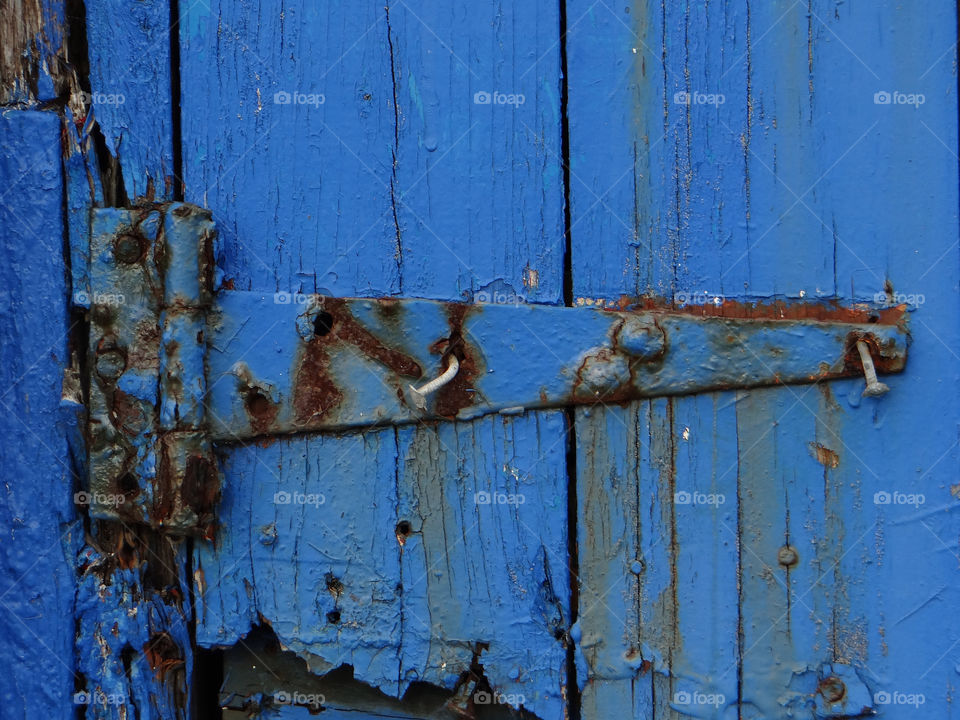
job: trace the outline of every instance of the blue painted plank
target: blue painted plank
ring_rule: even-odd
[[[79,579],[76,600],[76,663],[83,685],[72,700],[85,719],[136,717],[152,720],[182,720],[189,717],[194,663],[189,624],[192,617],[190,598],[179,589],[188,587],[186,541],[174,541],[167,538],[151,539],[119,525],[107,527],[100,525],[96,536],[78,556]]]
[[[256,2],[181,5],[184,163],[187,199],[211,208],[224,242],[226,286],[239,290],[313,292],[342,297],[397,295],[462,300],[476,293],[551,302],[560,298],[562,255],[562,188],[559,157],[557,6],[546,2],[503,8],[464,3],[433,9],[404,4],[287,3],[281,15]],[[451,528],[444,523],[409,541],[401,564],[396,534],[397,502],[427,504],[412,478],[428,478],[445,464],[458,468],[454,455],[405,457],[405,442],[388,433],[278,442],[269,448],[231,448],[227,453],[222,528],[215,553],[201,549],[209,617],[198,626],[199,644],[236,642],[255,619],[269,621],[287,647],[297,650],[318,673],[349,661],[357,678],[395,696],[417,678],[448,687],[469,665],[477,642],[493,642],[485,670],[492,682],[521,689],[530,704],[550,716],[559,713],[565,670],[564,651],[542,617],[527,620],[515,637],[503,637],[494,624],[525,612],[547,613],[544,562],[548,563],[561,626],[568,584],[565,565],[544,550],[561,552],[567,503],[551,494],[549,507],[525,507],[534,536],[521,536],[522,528],[506,527],[485,539],[516,559],[518,575],[508,578],[500,566],[484,571],[501,604],[490,615],[436,614],[434,606],[451,601],[449,587],[424,578],[405,607],[396,593],[397,583],[428,570]],[[563,426],[553,415],[514,421],[508,433],[497,418],[465,426],[457,433],[477,438],[463,448],[464,462],[509,445],[512,453],[498,462],[549,454],[531,477],[552,490],[564,489]],[[256,499],[307,482],[307,467],[313,479],[329,469],[338,479],[325,487],[324,526],[293,524],[290,508],[259,508]],[[265,556],[288,559],[299,536],[298,553],[320,563],[264,575]],[[326,572],[379,601],[371,607],[343,593],[339,604],[325,586]],[[477,556],[450,554],[458,577],[478,578]],[[484,103],[477,92],[523,93],[524,104]],[[261,549],[260,528],[277,520],[277,547]],[[414,622],[403,608],[437,618],[435,627]],[[229,568],[253,544],[253,559]],[[360,389],[379,381],[372,375],[358,379]],[[358,498],[378,498],[376,509],[357,502]],[[487,483],[488,468],[477,466],[477,477]],[[402,456],[403,476],[395,478],[395,466]],[[450,187],[462,189],[451,203]]]
[[[577,520],[579,573],[578,674],[584,687],[582,697],[582,717],[646,717],[654,714],[654,685],[665,691],[662,675],[670,658],[662,656],[662,649],[669,648],[675,614],[671,575],[670,466],[659,463],[659,457],[670,452],[670,429],[662,414],[663,402],[645,401],[622,408],[590,408],[576,411],[577,453]]]
[[[912,316],[915,342],[907,372],[881,401],[861,401],[862,382],[842,381],[821,392],[800,388],[760,391],[740,399],[736,423],[715,433],[722,446],[740,440],[739,493],[743,635],[740,646],[744,717],[779,717],[794,712],[833,713],[816,683],[830,672],[845,680],[849,712],[872,704],[892,718],[916,709],[880,706],[882,700],[924,695],[923,713],[946,717],[958,630],[933,610],[950,596],[956,532],[950,477],[956,462],[955,377],[957,250],[955,6],[939,2],[922,14],[888,2],[865,5],[781,3],[629,8],[630,21],[615,8],[582,3],[570,9],[570,116],[575,297],[589,299],[648,293],[695,305],[709,298],[822,297],[921,306]],[[941,498],[926,509],[873,505],[874,492],[928,493]],[[723,93],[724,104],[676,104],[675,90]],[[613,84],[599,81],[577,60],[599,60],[619,69]],[[798,549],[799,562],[788,571],[779,564],[779,550],[787,540]],[[918,107],[896,103],[922,92],[928,101]],[[606,120],[611,144],[589,132]],[[651,239],[650,251],[630,244],[632,235]],[[617,707],[615,693],[606,692],[606,713]],[[636,701],[621,691],[621,713]],[[635,46],[640,57],[633,69],[626,58]],[[893,589],[917,587],[919,598]],[[671,151],[658,156],[661,135]],[[600,260],[593,266],[577,262],[585,256]],[[637,189],[630,192],[630,161]]]
[[[356,678],[398,697],[416,680],[454,689],[476,654],[491,683],[507,696],[517,696],[549,718],[559,711],[565,653],[555,632],[562,634],[568,605],[564,526],[555,520],[566,508],[561,415],[440,426],[437,430],[385,430],[359,435],[275,441],[267,447],[238,447],[225,454],[225,485],[220,518],[224,527],[215,546],[198,550],[199,586],[197,640],[202,646],[238,643],[255,622],[268,622],[283,646],[299,653],[315,673],[350,664]],[[490,505],[478,493],[491,493]]]
[[[0,158],[0,243],[4,259],[0,273],[0,353],[2,370],[0,471],[5,479],[0,506],[0,522],[5,538],[0,558],[0,651],[10,660],[0,678],[0,700],[5,718],[61,717],[70,706],[74,687],[73,635],[74,577],[72,558],[84,533],[71,498],[77,476],[66,437],[76,425],[75,407],[60,405],[60,391],[64,368],[68,366],[67,271],[63,254],[63,179],[60,156],[60,120],[55,114],[14,110],[0,115],[0,132],[6,152]]]
[[[396,230],[391,210],[390,189],[397,126],[387,21],[383,3],[287,3],[282,14],[274,6],[248,1],[182,4],[180,22],[185,199],[210,209],[225,245],[224,276],[237,289],[320,292],[336,295],[389,295],[400,290],[395,254]]]
[[[394,173],[390,180],[397,226],[397,262],[400,274],[399,291],[408,296],[471,300],[475,296],[506,297],[508,301],[557,303],[561,297],[564,192],[560,148],[560,57],[558,3],[545,0],[503,4],[460,2],[432,5],[393,0],[388,6],[397,117]]]
[[[405,538],[402,551],[403,593],[402,637],[404,680],[421,680],[450,689],[460,686],[459,671],[476,658],[496,695],[495,703],[525,708],[543,719],[563,716],[566,678],[564,637],[569,619],[569,589],[566,524],[562,520],[567,510],[564,414],[546,412],[470,423],[446,423],[399,430],[399,517],[410,524],[410,535]],[[479,703],[479,689],[471,695]]]
[[[368,2],[341,8],[334,3],[286,5],[282,15],[250,2],[186,6],[182,16],[185,199],[212,209],[227,244],[226,276],[239,289],[321,292],[338,296],[398,294],[460,300],[477,292],[500,293],[549,302],[559,299],[562,258],[562,201],[557,69],[559,60],[555,4],[544,2],[501,8],[462,2],[436,9]],[[491,92],[524,96],[523,105],[481,102]]]
[[[124,189],[128,200],[132,203],[140,199],[149,201],[174,199],[173,128],[170,51],[171,47],[170,4],[162,0],[147,0],[133,4],[111,0],[92,0],[85,3],[90,75],[90,93],[84,97],[84,107],[95,119],[105,139],[107,148],[122,169]]]
[[[735,423],[732,394],[724,393],[630,405],[629,409],[599,408],[577,412],[580,597],[580,623],[587,684],[582,696],[583,717],[604,717],[627,713],[637,717],[671,716],[671,710],[705,718],[737,702],[737,566],[736,441],[722,431]]]

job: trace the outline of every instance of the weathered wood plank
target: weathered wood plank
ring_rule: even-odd
[[[70,406],[60,407],[60,392],[64,368],[68,366],[67,272],[63,254],[63,180],[60,155],[60,121],[56,114],[16,110],[0,115],[0,137],[6,150],[0,158],[0,238],[4,261],[0,267],[0,388],[0,437],[0,472],[4,478],[0,514],[4,535],[0,557],[0,652],[9,660],[0,679],[0,700],[5,718],[60,717],[70,708],[74,689],[74,583],[73,560],[83,533],[72,498],[76,475],[66,437],[77,422]]]
[[[175,197],[173,134],[175,108],[171,80],[171,32],[170,3],[165,0],[149,0],[132,4],[115,0],[90,0],[85,2],[90,91],[85,98],[85,106],[95,118],[109,151],[122,171],[123,187],[128,201],[132,203],[140,199],[151,201],[169,200]]]
[[[528,417],[396,431],[386,430],[350,436],[279,440],[267,447],[238,447],[225,454],[225,484],[221,515],[223,526],[216,548],[204,546],[198,551],[199,590],[197,638],[199,644],[225,646],[239,642],[255,623],[269,623],[283,645],[304,657],[313,672],[326,672],[347,663],[356,678],[398,697],[414,682],[427,682],[452,690],[469,681],[463,676],[478,661],[490,685],[545,718],[560,714],[564,679],[563,635],[569,610],[565,526],[558,520],[567,511],[562,414],[546,413]]]
[[[73,78],[72,70],[66,61],[68,54],[66,44],[67,28],[66,3],[62,0],[23,0],[4,4],[0,27],[0,105],[32,106],[53,100],[68,87]]]
[[[185,198],[211,208],[224,240],[227,284],[237,289],[373,296],[396,295],[462,299],[559,300],[561,283],[563,186],[560,165],[558,7],[547,2],[500,7],[463,3],[427,9],[402,2],[351,5],[288,3],[281,15],[256,2],[181,5]],[[475,660],[493,687],[546,717],[559,716],[565,676],[563,629],[569,621],[565,534],[566,515],[563,424],[557,415],[545,414],[509,421],[493,418],[461,426],[278,442],[269,448],[231,448],[226,454],[223,526],[215,547],[197,553],[208,588],[197,635],[201,645],[236,643],[254,621],[269,621],[285,646],[300,652],[318,673],[349,662],[357,678],[395,696],[417,680],[464,689]],[[472,483],[501,483],[500,466],[547,455],[523,482],[545,496],[544,506],[481,508],[472,504]],[[321,525],[301,524],[297,510],[258,504],[278,492],[316,482],[329,469]],[[397,537],[398,508],[424,514],[423,527],[399,544]],[[495,521],[488,534],[456,525],[455,516],[484,518]],[[496,104],[475,93],[524,94],[523,104]],[[259,528],[275,523],[276,545],[262,545]],[[327,572],[346,588],[342,595],[325,589]],[[289,566],[296,545],[299,565]]]
[[[621,293],[662,295],[688,303],[709,300],[837,297],[846,301],[912,302],[915,342],[906,374],[881,401],[861,400],[862,381],[832,382],[829,389],[795,388],[754,392],[737,400],[736,421],[715,430],[719,447],[739,447],[738,479],[739,563],[741,710],[745,717],[784,717],[800,708],[829,712],[817,682],[831,672],[846,682],[846,712],[872,705],[891,714],[907,708],[881,708],[885,698],[925,696],[922,712],[946,716],[959,631],[933,614],[951,593],[957,532],[950,489],[957,455],[955,424],[929,420],[956,416],[955,374],[957,258],[956,55],[956,7],[944,1],[921,15],[891,2],[857,5],[746,2],[674,7],[640,3],[626,9],[579,3],[569,9],[572,240],[575,298],[614,298]],[[637,708],[632,690],[603,681],[584,693],[584,718]],[[678,597],[684,597],[682,574],[691,549],[705,538],[722,543],[714,528],[703,527],[678,546]],[[873,505],[874,492],[928,493],[926,508]],[[676,91],[724,94],[723,105],[675,103]],[[618,70],[602,82],[583,63],[600,61]],[[789,541],[799,558],[789,571],[780,563],[780,548]],[[924,104],[883,104],[896,89],[906,103],[912,93],[925,93]],[[683,399],[674,406],[674,418],[690,415]],[[609,145],[589,131],[603,126]],[[919,589],[919,597],[895,590],[907,586]]]
[[[557,7],[545,2],[501,8],[465,3],[434,9],[395,4],[287,4],[282,15],[249,2],[185,7],[182,17],[185,199],[212,208],[228,246],[226,274],[237,289],[325,292],[339,296],[400,294],[447,299],[470,298],[473,292],[499,292],[549,302],[559,299],[563,192],[559,162]],[[522,105],[476,103],[476,92],[524,95]]]

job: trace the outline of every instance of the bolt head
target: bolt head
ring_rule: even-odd
[[[790,545],[784,545],[779,549],[777,558],[779,564],[787,568],[795,566],[800,558],[796,549]]]
[[[126,367],[126,359],[123,353],[116,349],[107,349],[97,354],[96,361],[96,368],[98,373],[103,380],[113,381],[120,377],[123,373]]]
[[[826,702],[833,704],[839,702],[844,698],[846,690],[845,685],[842,680],[838,677],[831,675],[822,679],[819,684],[818,691],[822,696]]]
[[[130,234],[125,234],[118,237],[114,244],[114,256],[119,263],[128,264],[133,264],[139,262],[145,254],[146,244],[142,238],[138,236]]]

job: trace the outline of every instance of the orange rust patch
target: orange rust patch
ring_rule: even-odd
[[[839,457],[837,453],[819,443],[809,443],[809,447],[811,454],[819,463],[825,467],[834,468],[838,467],[839,463]]]
[[[766,302],[747,303],[739,301],[727,300],[719,304],[689,305],[678,307],[668,300],[659,298],[621,296],[616,305],[605,308],[618,311],[635,310],[654,310],[701,317],[720,317],[733,319],[804,320],[827,322],[860,323],[874,323],[884,325],[897,325],[906,317],[907,305],[900,305],[883,308],[872,308],[862,305],[847,308],[836,301],[822,301],[812,302],[777,300]]]

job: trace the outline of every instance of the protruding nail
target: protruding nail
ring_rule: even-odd
[[[455,355],[450,353],[446,370],[438,377],[417,388],[411,385],[409,387],[415,406],[421,411],[426,410],[426,400],[427,396],[449,383],[456,375],[459,369],[459,361]]]
[[[878,380],[875,368],[869,348],[866,342],[862,340],[857,340],[857,348],[862,362],[866,383],[866,387],[862,394],[865,397],[879,396],[884,394],[889,391],[889,387]]]

